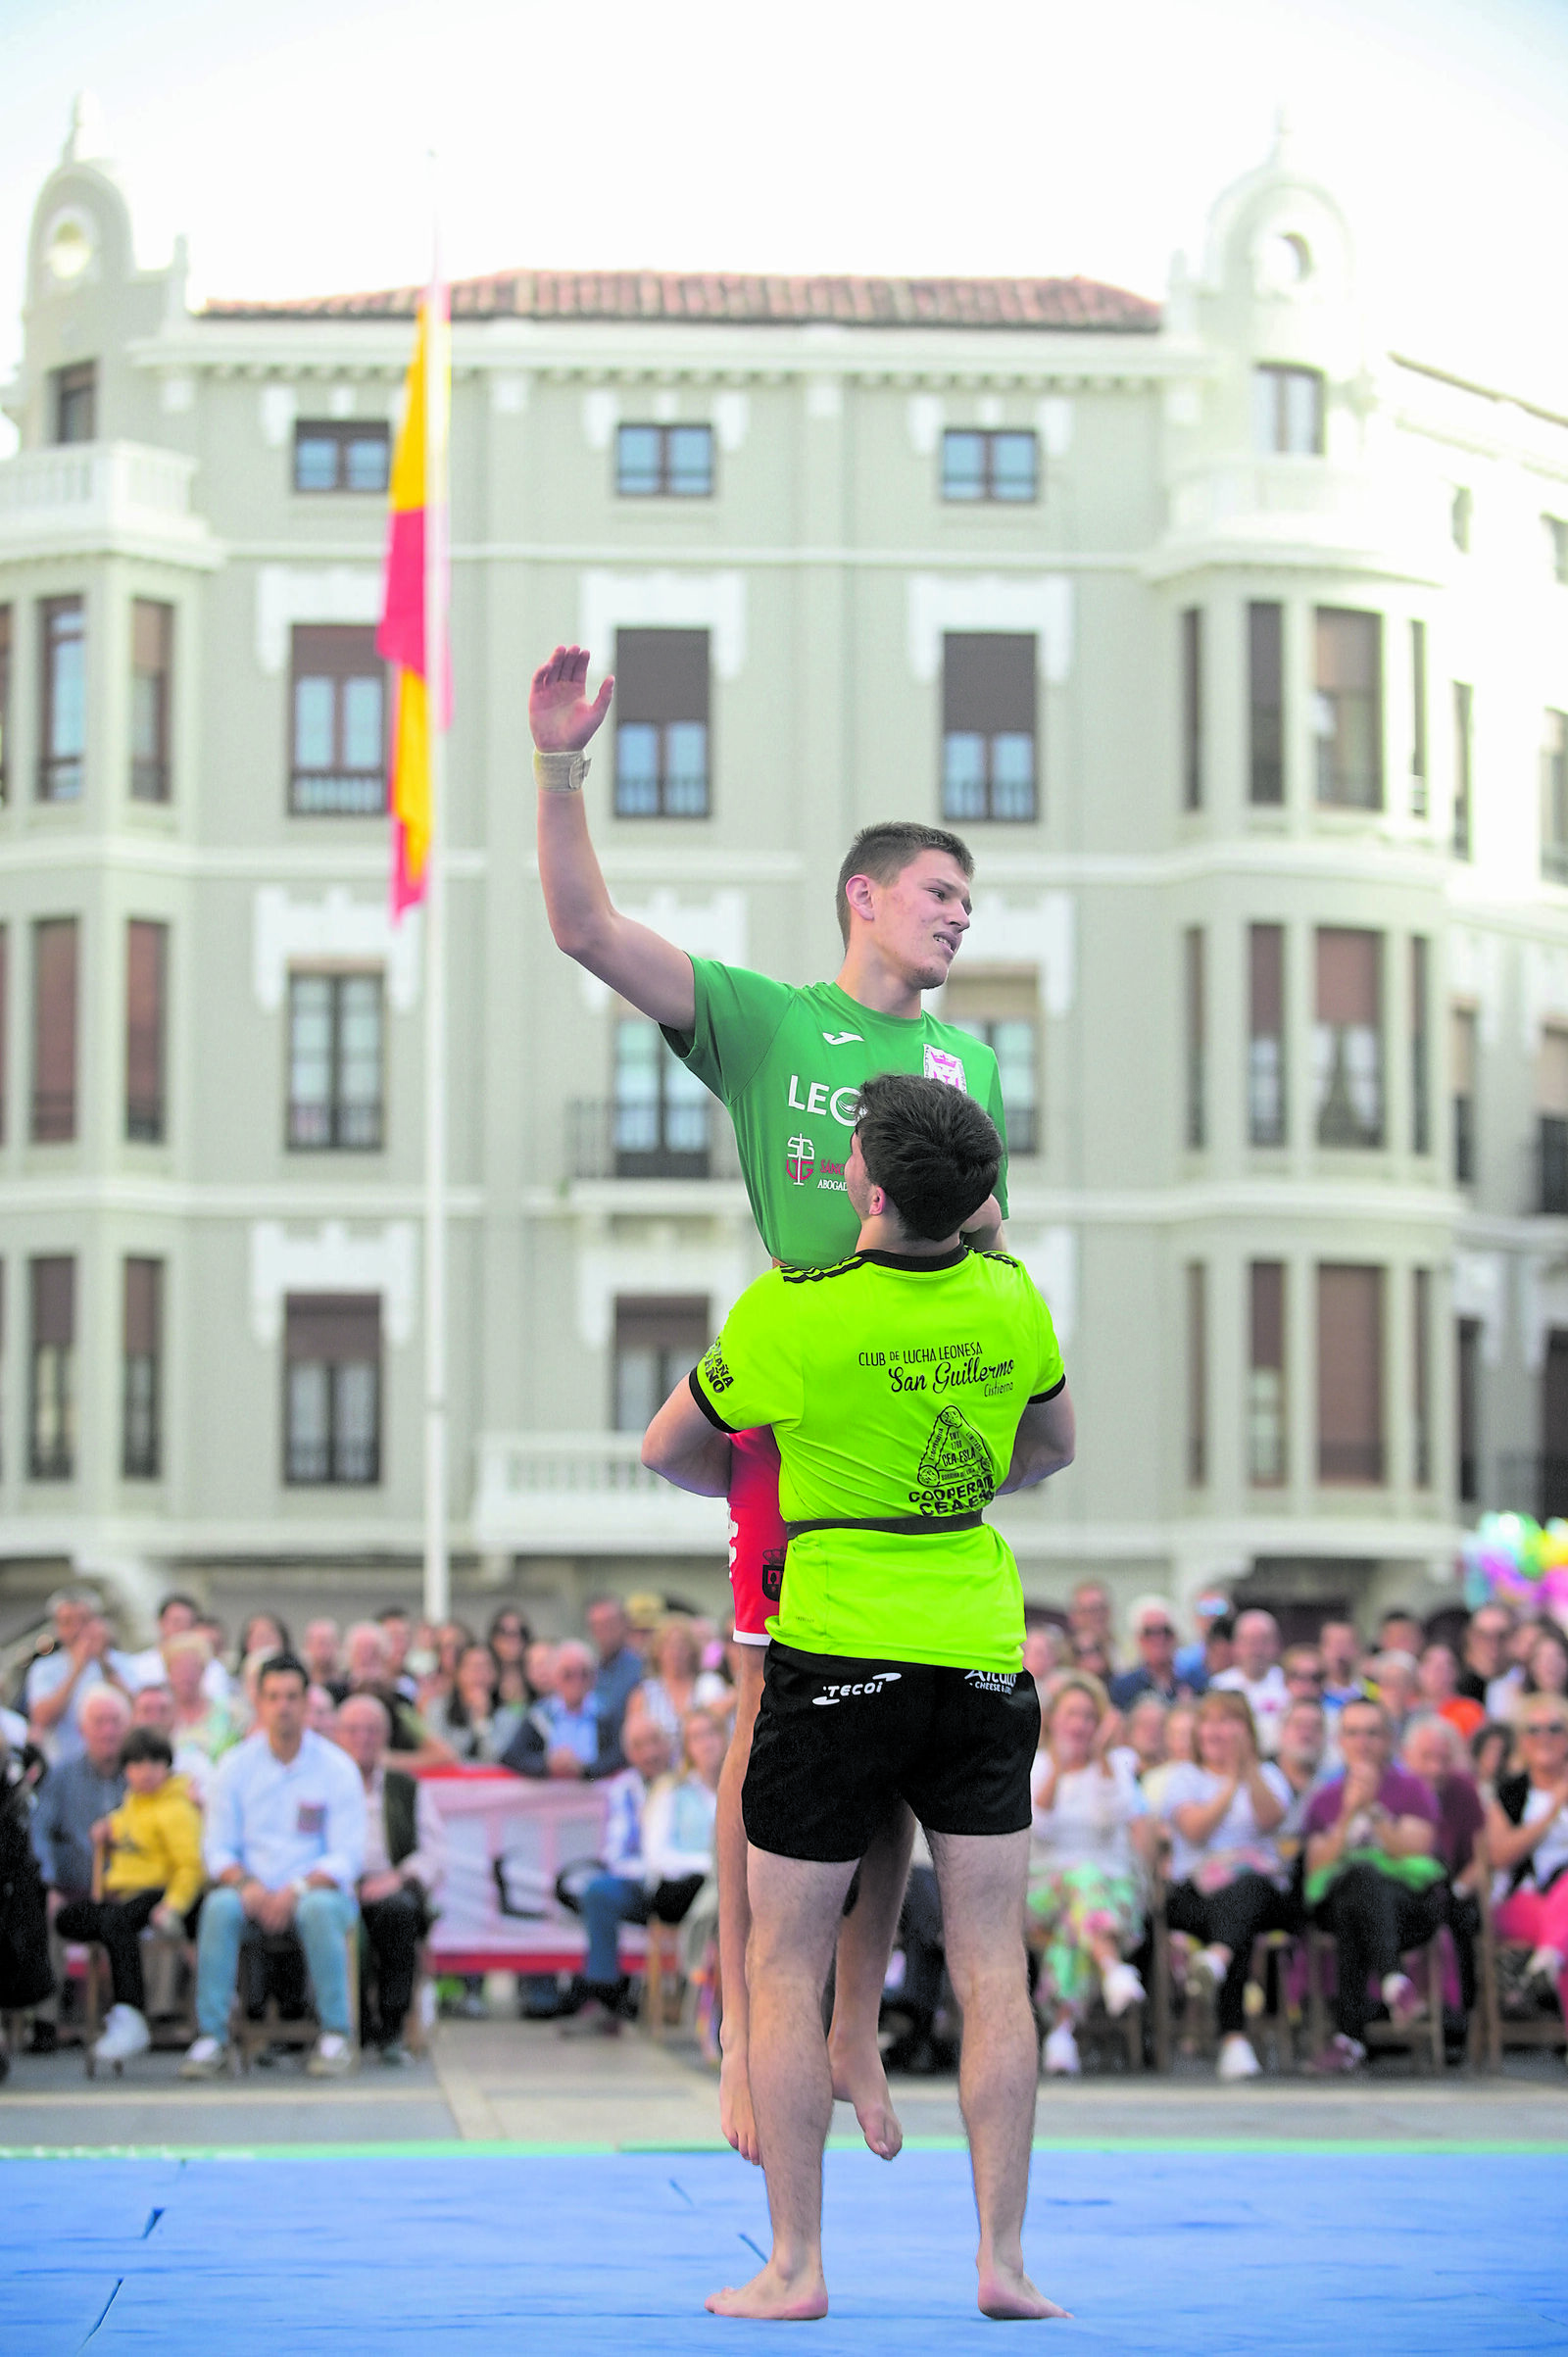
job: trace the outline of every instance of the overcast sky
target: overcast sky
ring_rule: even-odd
[[[0,374],[16,362],[25,230],[40,183],[58,157],[75,89],[94,89],[132,206],[142,262],[163,262],[174,229],[189,231],[198,291],[252,296],[364,288],[421,277],[426,262],[424,151],[442,150],[448,265],[458,276],[516,264],[1090,275],[1160,295],[1172,248],[1198,252],[1212,196],[1266,150],[1277,106],[1289,105],[1303,153],[1349,208],[1379,331],[1395,345],[1568,408],[1563,252],[1568,207],[1568,0],[994,0],[985,8],[910,0],[796,0],[773,10],[723,0],[605,0],[584,15],[524,0],[0,0]]]

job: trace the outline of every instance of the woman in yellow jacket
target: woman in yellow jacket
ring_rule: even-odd
[[[179,1937],[191,1930],[205,1879],[201,1850],[201,1819],[189,1796],[184,1778],[172,1775],[172,1749],[164,1735],[139,1727],[127,1735],[120,1759],[128,1792],[121,1807],[93,1827],[94,1841],[105,1838],[110,1844],[102,1896],[73,1901],[60,1911],[56,1928],[63,1939],[100,1941],[109,1953],[114,2002],[104,2031],[93,2051],[100,2062],[120,2062],[146,2049],[151,2038],[145,2016],[140,1935],[149,1923],[166,1935]]]

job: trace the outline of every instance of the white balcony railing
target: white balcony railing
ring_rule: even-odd
[[[1394,539],[1407,548],[1440,547],[1446,525],[1437,489],[1400,471],[1343,466],[1321,458],[1283,456],[1214,462],[1181,476],[1171,485],[1168,541],[1187,543],[1214,538],[1238,538],[1271,543],[1294,540],[1356,547],[1381,546]]]
[[[673,1488],[641,1466],[639,1434],[482,1434],[477,1443],[477,1481],[472,1519],[474,1539],[481,1551],[609,1554],[724,1553],[727,1546],[727,1510],[724,1500],[695,1497]]]
[[[191,511],[191,486],[198,463],[183,454],[126,442],[98,442],[24,451],[0,463],[0,556],[55,546],[74,552],[91,548],[156,544],[174,555],[201,556],[211,544],[206,519]]]

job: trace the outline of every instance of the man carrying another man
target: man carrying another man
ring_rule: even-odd
[[[861,1226],[857,1253],[831,1271],[774,1270],[746,1291],[704,1360],[649,1426],[643,1460],[682,1487],[711,1495],[723,1490],[733,1430],[771,1425],[778,1444],[790,1556],[743,1793],[752,1917],[750,2076],[773,2229],[773,2256],[751,2283],[710,2297],[714,2312],[783,2320],[826,2313],[820,2247],[821,2164],[834,2086],[819,2011],[844,1899],[861,1855],[893,1805],[906,1802],[926,1829],[941,1888],[950,1972],[966,2021],[959,2085],[980,2218],[979,2306],[993,2318],[1059,2316],[1024,2274],[1021,2235],[1038,2070],[1022,1934],[1039,1702],[1022,1661],[1023,1601],[1011,1550],[981,1517],[995,1494],[1041,1481],[1072,1459],[1074,1421],[1049,1312],[1020,1265],[1001,1253],[970,1253],[958,1234],[994,1188],[1002,1147],[995,1126],[968,1097],[933,1079],[895,1074],[865,1081],[844,1180]]]

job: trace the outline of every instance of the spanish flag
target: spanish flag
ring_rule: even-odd
[[[426,643],[427,568],[435,568],[439,639],[437,647],[435,725],[444,732],[451,719],[449,648],[447,642],[446,451],[450,407],[450,335],[444,287],[434,287],[419,307],[415,352],[406,380],[406,406],[393,456],[382,613],[376,643],[378,652],[395,669],[389,802],[393,825],[391,896],[394,918],[424,898],[432,829],[431,666]],[[427,404],[428,370],[436,370],[434,405]]]

